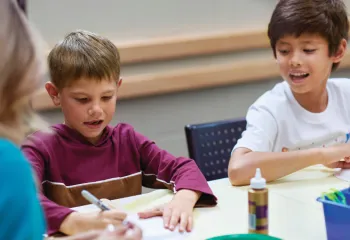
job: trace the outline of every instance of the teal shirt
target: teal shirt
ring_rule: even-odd
[[[30,165],[18,147],[8,140],[0,138],[0,239],[13,240],[41,240],[45,231],[45,223],[43,211],[40,205],[35,184],[33,175],[34,173],[31,169]]]

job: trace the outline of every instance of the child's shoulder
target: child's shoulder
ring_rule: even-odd
[[[50,142],[54,137],[55,139],[56,132],[52,125],[49,129],[45,130],[39,130],[32,132],[28,135],[27,136],[25,142],[32,141],[39,142],[37,141],[44,142]]]
[[[51,126],[47,129],[43,130],[39,130],[32,132],[26,136],[25,140],[24,141],[21,145],[23,146],[21,147],[26,146],[39,147],[45,145],[49,145],[53,143],[57,138],[58,136],[56,127],[61,124],[56,124],[58,125],[53,125]]]
[[[284,82],[277,83],[272,89],[267,91],[258,98],[253,104],[253,106],[260,107],[268,107],[266,108],[272,107],[274,108],[279,105],[283,105],[287,103],[288,103],[287,88],[289,87],[287,83],[283,81]]]
[[[350,79],[348,78],[330,78],[327,83],[327,87],[332,91],[336,92],[337,93],[350,93]]]

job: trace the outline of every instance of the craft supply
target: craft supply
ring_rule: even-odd
[[[250,184],[250,189],[248,190],[249,212],[249,233],[268,234],[268,190],[266,187],[266,181],[261,175],[260,169],[257,167],[255,177],[251,179]]]
[[[322,194],[322,198],[325,200],[329,200],[338,203],[347,205],[346,204],[346,198],[342,192],[336,189],[332,188],[331,188],[329,192],[323,192]]]

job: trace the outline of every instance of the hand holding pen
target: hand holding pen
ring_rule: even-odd
[[[140,228],[136,226],[131,227],[121,226],[115,227],[111,225],[107,225],[109,226],[104,230],[92,230],[84,233],[76,234],[77,235],[67,237],[59,238],[61,240],[142,240],[142,232]],[[45,238],[45,240],[51,240],[57,239],[52,237],[48,237],[50,238]]]
[[[93,195],[89,192],[85,190],[84,189],[81,193],[84,198],[89,202],[92,204],[93,204],[103,211],[110,210],[112,210],[107,206],[100,200]]]
[[[107,230],[106,230],[100,234],[98,234],[98,240],[119,240],[123,239],[128,240],[135,240],[142,239],[142,233],[141,229],[137,227],[133,224],[129,222],[124,219],[122,223],[123,224],[116,227],[114,225],[110,224],[107,226]],[[110,211],[111,209],[107,206],[104,203],[89,192],[85,190],[83,190],[81,194],[87,200],[99,208],[103,211]],[[84,240],[90,240],[88,239],[81,239]]]
[[[130,226],[118,226],[117,228],[109,224],[105,230],[93,230],[71,236],[65,237],[61,237],[58,239],[63,240],[142,240],[142,232],[140,228],[134,225]],[[59,238],[45,236],[43,240],[54,240]]]
[[[60,232],[61,232],[67,235],[73,235],[79,233],[86,232],[92,230],[101,230],[106,228],[110,224],[114,226],[122,225],[127,215],[126,213],[114,209],[108,210],[109,208],[102,203],[103,202],[97,203],[92,202],[91,197],[88,201],[98,206],[102,211],[91,212],[87,213],[77,212],[73,212],[67,216],[60,226]],[[93,200],[96,201],[96,198]]]

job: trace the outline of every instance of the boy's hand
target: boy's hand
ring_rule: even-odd
[[[323,163],[326,167],[333,168],[340,168],[349,169],[350,167],[350,145],[348,144],[342,144],[334,146],[333,146],[326,148],[323,149],[323,159],[324,157]]]
[[[102,229],[106,228],[109,224],[116,225],[121,225],[124,219],[126,218],[127,214],[118,210],[109,210],[107,211],[103,211],[87,213],[74,212],[68,215],[62,223],[60,227],[60,231],[68,235],[73,235],[78,233],[85,232],[90,231],[88,230]]]
[[[65,237],[62,238],[62,240],[141,240],[142,238],[142,232],[140,228],[131,223],[130,223],[125,226],[123,225],[116,227],[109,225],[108,226],[105,230],[93,230],[83,233],[77,234],[73,236]]]
[[[182,232],[186,231],[189,232],[192,230],[193,224],[193,209],[201,194],[200,192],[196,192],[191,190],[186,190],[184,189],[177,192],[173,199],[169,203],[155,208],[150,210],[147,210],[138,214],[140,218],[149,218],[157,216],[163,216],[164,227],[173,231],[179,223],[179,231]]]

